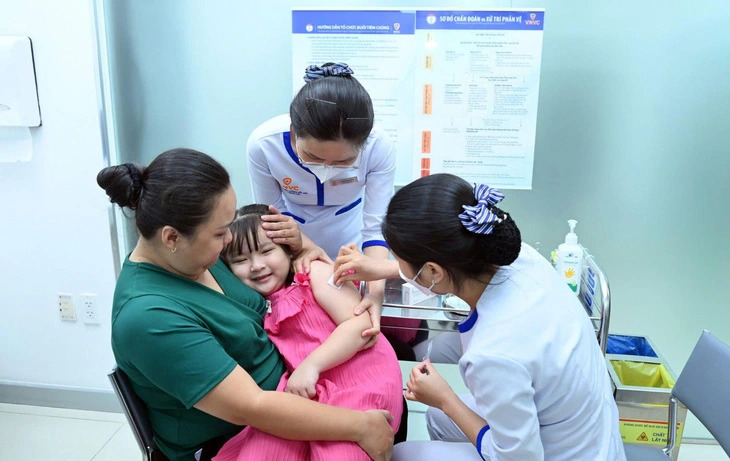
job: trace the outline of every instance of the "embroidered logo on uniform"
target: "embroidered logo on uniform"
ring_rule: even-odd
[[[293,180],[289,177],[282,178],[282,187],[284,191],[291,195],[301,196],[302,195],[308,195],[308,193],[304,191],[300,190],[299,186],[292,184]]]
[[[286,177],[282,180],[283,184],[283,188],[288,191],[298,191],[300,186],[292,185],[292,178],[288,177]]]

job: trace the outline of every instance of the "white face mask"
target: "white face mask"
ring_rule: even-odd
[[[422,285],[415,281],[425,266],[424,264],[419,270],[413,278],[413,279],[406,277],[402,271],[399,266],[399,273],[401,278],[405,281],[409,283],[416,288],[426,296],[435,296],[438,294],[431,291],[431,289],[436,283],[434,279],[432,283],[428,288]]]
[[[307,168],[318,178],[321,183],[325,183],[327,180],[332,178],[342,172],[343,170],[339,168],[335,168],[324,164],[320,164],[318,165],[307,165]]]

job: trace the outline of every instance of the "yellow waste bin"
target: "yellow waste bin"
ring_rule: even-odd
[[[647,336],[622,336],[620,339],[651,346],[647,348],[640,347],[626,352],[628,354],[607,353],[606,358],[609,372],[615,389],[614,396],[618,407],[622,440],[626,443],[666,446],[668,434],[668,403],[676,376],[656,349]],[[677,413],[677,424],[678,428],[676,444],[673,455],[673,461],[677,460],[683,428],[686,420],[687,408],[680,404]],[[608,351],[623,352],[619,349],[608,347]]]

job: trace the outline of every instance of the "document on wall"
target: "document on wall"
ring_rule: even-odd
[[[333,61],[347,62],[373,98],[377,124],[383,127],[397,142],[396,183],[402,184],[426,175],[442,172],[455,174],[469,181],[505,188],[531,189],[532,181],[544,10],[501,9],[484,11],[404,10],[349,11],[293,10],[293,59],[295,75],[295,92],[303,85],[300,75],[307,65]]]
[[[370,94],[373,104],[376,125],[385,130],[394,142],[396,153],[396,171],[410,172],[412,160],[410,153],[414,151],[412,114],[413,100],[415,45],[414,36],[415,14],[392,10],[362,11],[349,10],[345,11],[294,11],[292,16],[293,44],[293,81],[295,95],[304,84],[303,77],[305,68],[313,64],[320,65],[327,62],[345,62],[354,70],[354,76]],[[411,178],[405,178],[406,184]]]

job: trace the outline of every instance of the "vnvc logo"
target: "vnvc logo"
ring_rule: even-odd
[[[525,23],[527,25],[532,25],[539,26],[541,21],[538,19],[536,19],[536,16],[538,16],[534,13],[530,13],[529,16],[530,19],[526,20]]]
[[[292,182],[292,178],[288,177],[284,177],[282,181],[283,183],[283,187],[285,190],[294,191],[298,191],[299,187],[291,184]]]

